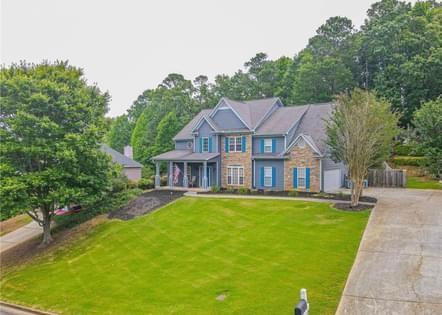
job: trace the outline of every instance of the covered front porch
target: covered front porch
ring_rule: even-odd
[[[175,188],[192,189],[201,189],[206,190],[213,186],[219,186],[220,182],[220,166],[219,153],[194,153],[182,150],[173,150],[157,156],[153,158],[156,166],[155,183],[155,188],[161,188],[161,171],[166,165],[167,188],[171,189]]]

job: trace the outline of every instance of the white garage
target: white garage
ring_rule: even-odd
[[[339,169],[334,169],[332,170],[328,170],[324,171],[324,191],[327,192],[334,192],[339,189],[342,185],[341,180],[341,170]]]

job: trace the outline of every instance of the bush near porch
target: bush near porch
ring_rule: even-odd
[[[298,299],[299,288],[308,288],[312,314],[334,314],[351,267],[368,217],[368,212],[357,213],[337,211],[326,203],[274,200],[183,198],[146,216],[129,221],[112,220],[100,225],[86,235],[61,249],[38,258],[29,264],[16,267],[2,276],[0,299],[66,314],[176,314],[291,314]]]

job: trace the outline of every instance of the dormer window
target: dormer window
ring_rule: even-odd
[[[272,139],[264,139],[264,153],[272,153]]]

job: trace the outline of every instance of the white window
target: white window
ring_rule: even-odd
[[[272,139],[264,139],[264,153],[271,153],[272,151]]]
[[[298,184],[298,188],[305,188],[306,186],[306,169],[304,168],[298,168]]]
[[[209,152],[209,138],[207,137],[203,137],[202,140],[202,152]]]
[[[229,152],[242,152],[242,137],[240,136],[238,137],[230,137],[228,138],[229,148]]]
[[[244,168],[241,166],[228,166],[227,171],[227,184],[230,185],[244,185]]]
[[[272,185],[272,167],[264,167],[264,186],[267,187],[271,187]]]

